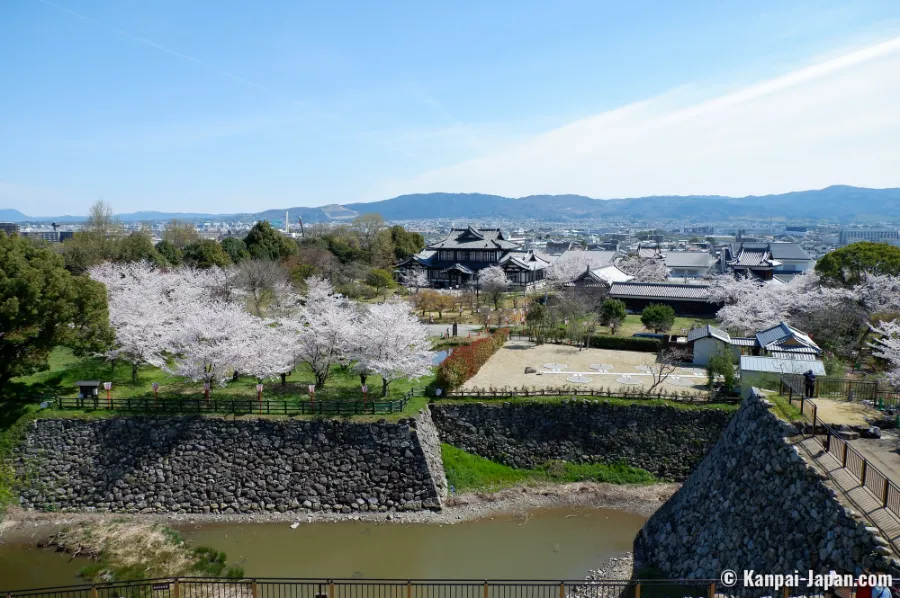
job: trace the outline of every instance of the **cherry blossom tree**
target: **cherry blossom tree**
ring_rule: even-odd
[[[498,309],[500,300],[504,292],[508,289],[510,282],[504,270],[499,266],[494,265],[479,271],[478,276],[478,281],[481,291],[485,293],[494,304],[494,309]]]
[[[403,286],[407,288],[414,288],[417,293],[419,289],[429,287],[430,285],[427,274],[427,272],[421,269],[416,268],[400,273],[400,281]]]
[[[307,279],[308,289],[304,305],[299,314],[300,326],[295,326],[296,334],[292,351],[297,363],[306,363],[311,368],[318,387],[323,387],[330,375],[332,366],[348,355],[354,344],[359,341],[356,337],[358,320],[356,312],[348,305],[346,301],[335,296],[333,288],[329,282],[322,278],[312,277]]]
[[[114,344],[103,355],[111,361],[122,360],[131,365],[132,382],[136,382],[139,367],[146,364],[160,366],[165,360],[160,356],[168,347],[178,319],[178,312],[169,296],[178,283],[177,277],[165,273],[145,262],[125,264],[105,263],[90,269],[90,277],[107,285],[110,324],[115,334]]]
[[[873,332],[879,335],[879,338],[869,343],[873,350],[874,355],[888,362],[890,369],[887,377],[891,384],[895,386],[900,386],[900,320],[894,320],[882,323],[879,327],[873,327]]]
[[[593,265],[591,261],[587,256],[581,255],[573,255],[564,259],[557,258],[545,271],[545,279],[552,285],[558,287],[570,282],[583,273]]]
[[[238,306],[218,301],[205,301],[190,306],[179,320],[167,351],[174,356],[171,361],[162,363],[162,369],[173,375],[189,378],[194,381],[202,381],[210,386],[214,384],[224,386],[231,375],[250,363],[256,343],[248,342],[264,323]]]
[[[427,374],[431,371],[432,355],[426,328],[411,314],[407,305],[398,301],[392,301],[381,304],[371,305],[364,313],[358,326],[359,334],[354,353],[359,369],[381,376],[382,380],[382,396],[386,396],[391,382],[398,379],[416,378]]]
[[[660,258],[642,258],[636,255],[630,255],[622,258],[616,263],[617,267],[624,272],[634,277],[634,282],[661,282],[667,280],[669,273],[664,260]]]

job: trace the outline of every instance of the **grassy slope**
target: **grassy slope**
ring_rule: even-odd
[[[577,464],[566,462],[553,462],[534,469],[515,469],[472,454],[447,444],[442,444],[443,462],[448,481],[458,492],[478,490],[493,491],[520,484],[529,483],[551,482],[564,483],[582,481],[591,481],[621,484],[650,484],[657,480],[650,472],[623,464]]]

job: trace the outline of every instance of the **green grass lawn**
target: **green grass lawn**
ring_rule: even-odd
[[[773,403],[772,411],[781,419],[790,422],[803,419],[800,409],[791,404],[786,397],[773,394],[769,394],[766,398]]]
[[[558,461],[552,462],[533,469],[516,469],[467,452],[448,444],[442,444],[442,453],[444,468],[448,481],[457,492],[474,491],[494,491],[521,484],[548,482],[563,483],[582,481],[590,481],[620,484],[649,484],[658,481],[650,472],[621,463],[611,465],[594,463],[580,464]]]
[[[642,332],[650,332],[642,325],[640,314],[628,314],[616,333],[619,336],[631,336],[635,333]],[[682,328],[688,330],[708,324],[715,324],[715,320],[711,319],[694,318],[686,317],[676,317],[675,322],[669,333],[680,334]]]
[[[159,383],[159,398],[174,397],[203,397],[203,383],[169,375],[156,367],[146,366],[139,368],[136,382],[132,382],[130,364],[120,363],[116,365],[99,358],[78,358],[67,348],[57,348],[51,353],[49,370],[11,381],[9,391],[13,393],[44,393],[67,397],[78,395],[74,383],[81,380],[112,381],[112,397],[153,397],[152,383]],[[264,381],[263,397],[271,399],[308,399],[307,387],[315,381],[309,367],[303,364],[286,378],[286,385],[282,386],[280,380]],[[352,369],[335,366],[324,388],[317,389],[316,399],[361,399],[359,376]],[[214,386],[210,395],[221,398],[238,397],[256,397],[256,378],[243,376],[234,381],[229,381],[225,387]],[[388,396],[397,399],[412,388],[423,388],[433,381],[432,375],[414,381],[400,380],[391,383]],[[370,399],[380,396],[381,382],[378,376],[369,376],[367,383],[370,389]]]

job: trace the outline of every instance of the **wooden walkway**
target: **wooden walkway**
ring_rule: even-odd
[[[833,487],[837,490],[839,500],[862,516],[881,532],[882,536],[891,543],[895,557],[900,555],[900,519],[881,505],[881,501],[868,489],[860,485],[860,481],[844,468],[836,456],[826,452],[815,437],[807,436],[798,436],[791,440],[798,447],[800,455],[811,465],[829,478]]]

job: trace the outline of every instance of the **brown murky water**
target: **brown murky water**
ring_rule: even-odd
[[[301,524],[294,530],[286,523],[209,524],[179,529],[190,544],[210,546],[227,553],[229,561],[243,566],[247,576],[260,577],[402,578],[537,579],[582,579],[589,569],[595,568],[609,557],[628,551],[645,518],[617,511],[569,508],[536,510],[527,515],[505,516],[450,525],[422,524],[379,524],[356,522]],[[77,572],[87,561],[32,548],[27,543],[0,544],[0,590],[78,583]]]

